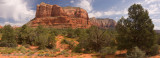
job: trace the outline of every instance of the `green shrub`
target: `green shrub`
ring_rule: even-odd
[[[68,41],[70,40],[63,39],[61,42],[61,44],[68,44],[70,49],[73,49],[74,47],[74,41],[72,40]]]
[[[73,50],[73,52],[82,53],[83,51],[82,52],[82,47],[79,45],[77,45]]]
[[[57,55],[53,54],[49,54],[49,57],[55,57]]]
[[[60,51],[60,49],[55,49],[51,50],[52,54],[53,53]]]
[[[38,54],[38,56],[45,56],[45,54]]]
[[[40,52],[41,54],[46,52],[43,50],[39,50],[39,54]]]
[[[108,31],[108,29],[101,29],[95,26],[93,26],[87,30],[85,33],[84,29],[78,40],[79,42],[78,46],[81,47],[76,49],[80,49],[82,48],[85,50],[83,51],[89,53],[92,52],[98,52],[104,47],[111,46],[114,41],[112,40],[116,38],[115,37],[114,32],[110,31],[112,32]]]
[[[9,43],[5,41],[1,41],[0,43],[0,47],[16,47],[17,45],[18,44],[10,43]]]
[[[132,51],[127,53],[127,58],[145,58],[145,52],[144,52],[137,47],[135,47]]]
[[[14,29],[10,26],[12,25],[6,25],[3,27],[2,38],[0,41],[0,46],[5,47],[16,47],[17,45],[17,43]]]
[[[153,56],[159,54],[159,46],[160,45],[156,44],[152,46],[150,50],[149,55]]]
[[[15,51],[17,51],[15,49],[11,48],[5,48],[1,50],[0,49],[1,54],[10,54],[14,52]]]
[[[33,55],[35,52],[29,52],[28,55],[29,56]]]
[[[67,50],[64,50],[62,51],[57,55],[64,55],[68,54]]]
[[[26,47],[24,48],[29,48],[29,46],[31,45],[27,44],[22,46]]]
[[[45,56],[49,56],[49,53],[46,53]]]
[[[100,54],[102,58],[106,57],[104,56],[110,54],[115,54],[116,50],[116,48],[114,47],[104,47],[106,48],[102,48],[100,51]]]
[[[24,54],[28,52],[27,51],[25,47],[23,46],[22,46],[18,48],[18,52],[19,51]]]

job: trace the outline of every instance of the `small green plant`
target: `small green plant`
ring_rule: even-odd
[[[1,50],[0,49],[1,54],[10,54],[14,52],[15,51],[17,51],[15,49],[11,48],[5,48]]]
[[[131,52],[127,53],[127,58],[145,58],[145,52],[144,52],[137,47],[134,47],[134,48]]]
[[[152,46],[150,50],[149,55],[153,56],[159,54],[159,46],[160,45],[156,44]]]
[[[49,56],[50,54],[49,53],[45,53],[45,56]]]
[[[116,51],[117,50],[116,47],[104,47],[106,48],[102,48],[100,51],[100,54],[102,58],[105,58],[105,55],[112,54],[114,54]]]
[[[67,51],[68,50],[64,50],[62,51],[57,55],[63,55],[68,54]]]
[[[45,54],[39,53],[38,56],[45,56]]]
[[[28,55],[29,56],[33,55],[35,52],[29,52]]]
[[[49,57],[55,57],[57,55],[53,54],[49,54]]]
[[[24,46],[22,46],[18,48],[18,52],[19,51],[24,54],[28,52]]]
[[[54,49],[50,51],[53,53],[54,53],[58,51],[60,51],[60,49]]]
[[[61,44],[68,44],[70,49],[73,49],[74,48],[74,44],[75,44],[73,40],[69,40],[71,41],[64,39],[61,41]]]
[[[29,46],[31,45],[27,44],[22,46],[26,47],[24,48],[29,48]]]

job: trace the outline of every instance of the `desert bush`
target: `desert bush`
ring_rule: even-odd
[[[62,51],[57,55],[68,55],[68,54],[67,50],[64,50]]]
[[[130,52],[127,53],[127,58],[145,58],[145,52],[141,50],[137,47],[133,47],[135,48]]]
[[[106,48],[102,48],[100,51],[100,53],[107,55],[108,54],[114,54],[116,51],[116,47],[104,47]]]
[[[49,56],[50,54],[49,53],[45,53],[45,56]]]
[[[30,52],[26,55],[30,56],[34,54],[36,52],[32,51]]]
[[[51,50],[52,54],[53,53],[60,51],[60,49],[55,49]]]
[[[23,46],[19,47],[17,47],[17,50],[24,54],[27,53],[27,49]]]
[[[49,54],[49,57],[55,57],[57,55],[53,54]]]
[[[16,47],[17,45],[18,44],[8,43],[5,41],[1,41],[0,43],[0,47]]]
[[[42,54],[45,53],[45,52],[46,51],[42,50],[37,51]]]
[[[73,40],[69,40],[63,39],[61,42],[61,44],[68,44],[70,49],[73,49],[74,48],[74,44],[75,44]]]
[[[31,37],[30,36],[30,35],[32,31],[32,28],[28,27],[30,26],[24,25],[20,28],[18,36],[19,42],[19,43],[23,45],[30,44],[31,44],[32,41],[30,41],[34,39]]]
[[[75,51],[79,52],[83,50],[80,49],[84,49],[84,52],[88,52],[86,51],[91,52],[98,52],[104,47],[111,46],[114,41],[113,39],[115,38],[115,35],[112,35],[112,32],[108,32],[108,30],[106,29],[101,29],[97,27],[93,26],[86,31],[87,32],[83,31],[84,35],[83,33],[84,36],[80,36],[78,40],[79,42],[80,43],[76,46],[79,46],[75,48]]]
[[[50,33],[49,37],[48,38],[48,43],[47,48],[53,49],[56,45],[55,44],[56,40],[55,39],[55,34],[54,33]]]
[[[45,56],[45,54],[43,54],[39,53],[38,56]]]
[[[10,54],[15,52],[16,50],[13,48],[5,48],[0,50],[1,54]]]
[[[156,34],[157,40],[157,44],[160,45],[160,33],[158,33]]]
[[[159,46],[160,45],[156,44],[154,45],[153,45],[148,53],[148,55],[154,56],[155,55],[159,54]]]
[[[73,50],[73,52],[82,53],[83,51],[81,46],[79,45],[77,45]]]
[[[106,48],[102,48],[100,51],[100,56],[103,58],[105,58],[106,55],[111,54],[115,54],[116,50],[116,47],[104,47]]]
[[[2,33],[2,39],[0,41],[0,46],[7,47],[16,47],[17,46],[16,35],[15,37],[14,29],[9,25],[5,25],[3,28],[3,33],[2,31],[3,35]]]
[[[36,29],[35,33],[36,31],[36,36],[35,41],[36,39],[36,45],[39,46],[38,49],[44,49],[48,46],[48,42],[49,32],[48,33],[47,29],[43,28],[44,27],[40,25],[36,28]]]
[[[76,37],[75,30],[76,29],[69,28],[65,30],[67,31],[67,37],[70,38],[75,38]]]
[[[29,48],[29,46],[31,45],[27,44],[22,46],[26,47],[24,48]]]

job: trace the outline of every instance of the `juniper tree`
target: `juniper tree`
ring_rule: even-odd
[[[6,25],[3,27],[2,38],[0,41],[0,46],[11,47],[16,47],[17,45],[17,43],[15,35],[14,30],[11,26],[12,25]]]
[[[153,29],[154,28],[154,24],[153,24],[151,19],[150,19],[148,11],[143,8],[140,4],[133,4],[133,5],[129,7],[128,12],[128,17],[126,20],[123,16],[117,23],[116,29],[118,33],[117,41],[118,43],[118,48],[120,49],[124,49],[131,50],[135,47],[137,46],[138,47],[142,50],[147,51],[145,52],[149,52],[150,48],[155,44],[155,33]]]

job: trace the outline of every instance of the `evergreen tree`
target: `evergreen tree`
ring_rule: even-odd
[[[113,36],[112,38],[113,35],[112,35],[104,29],[101,29],[97,27],[93,26],[86,31],[82,29],[83,30],[78,30],[80,31],[78,37],[79,35],[79,40],[78,38],[79,43],[78,47],[75,48],[75,51],[78,52],[82,52],[81,50],[77,50],[82,48],[86,50],[84,52],[94,52],[92,51],[98,52],[103,48],[111,45],[111,44],[113,40],[112,41]]]
[[[0,44],[0,46],[11,47],[16,47],[17,45],[16,36],[15,38],[14,29],[10,26],[12,25],[6,25],[3,27],[2,38]]]
[[[116,28],[116,29],[118,33],[117,41],[118,43],[118,48],[121,49],[127,49],[129,51],[133,49],[133,48],[137,46],[138,47],[142,50],[147,51],[145,52],[149,52],[150,48],[155,44],[155,33],[153,29],[154,27],[154,25],[151,20],[149,16],[149,15],[148,11],[143,8],[140,4],[135,4],[131,6],[130,7],[128,10],[128,18],[126,19],[122,17],[118,22]]]
[[[30,34],[31,34],[32,31],[31,28],[26,25],[23,25],[20,30],[19,33],[18,37],[19,39],[19,43],[22,44],[32,44],[30,43],[34,41]]]
[[[35,38],[36,43],[39,47],[39,49],[45,49],[46,48],[48,44],[48,40],[49,34],[47,29],[43,28],[43,26],[41,25],[39,25],[36,30],[36,40]]]
[[[55,42],[56,42],[55,38],[55,34],[54,33],[50,33],[49,37],[48,38],[48,46],[46,47],[50,48],[54,48],[55,46]]]

